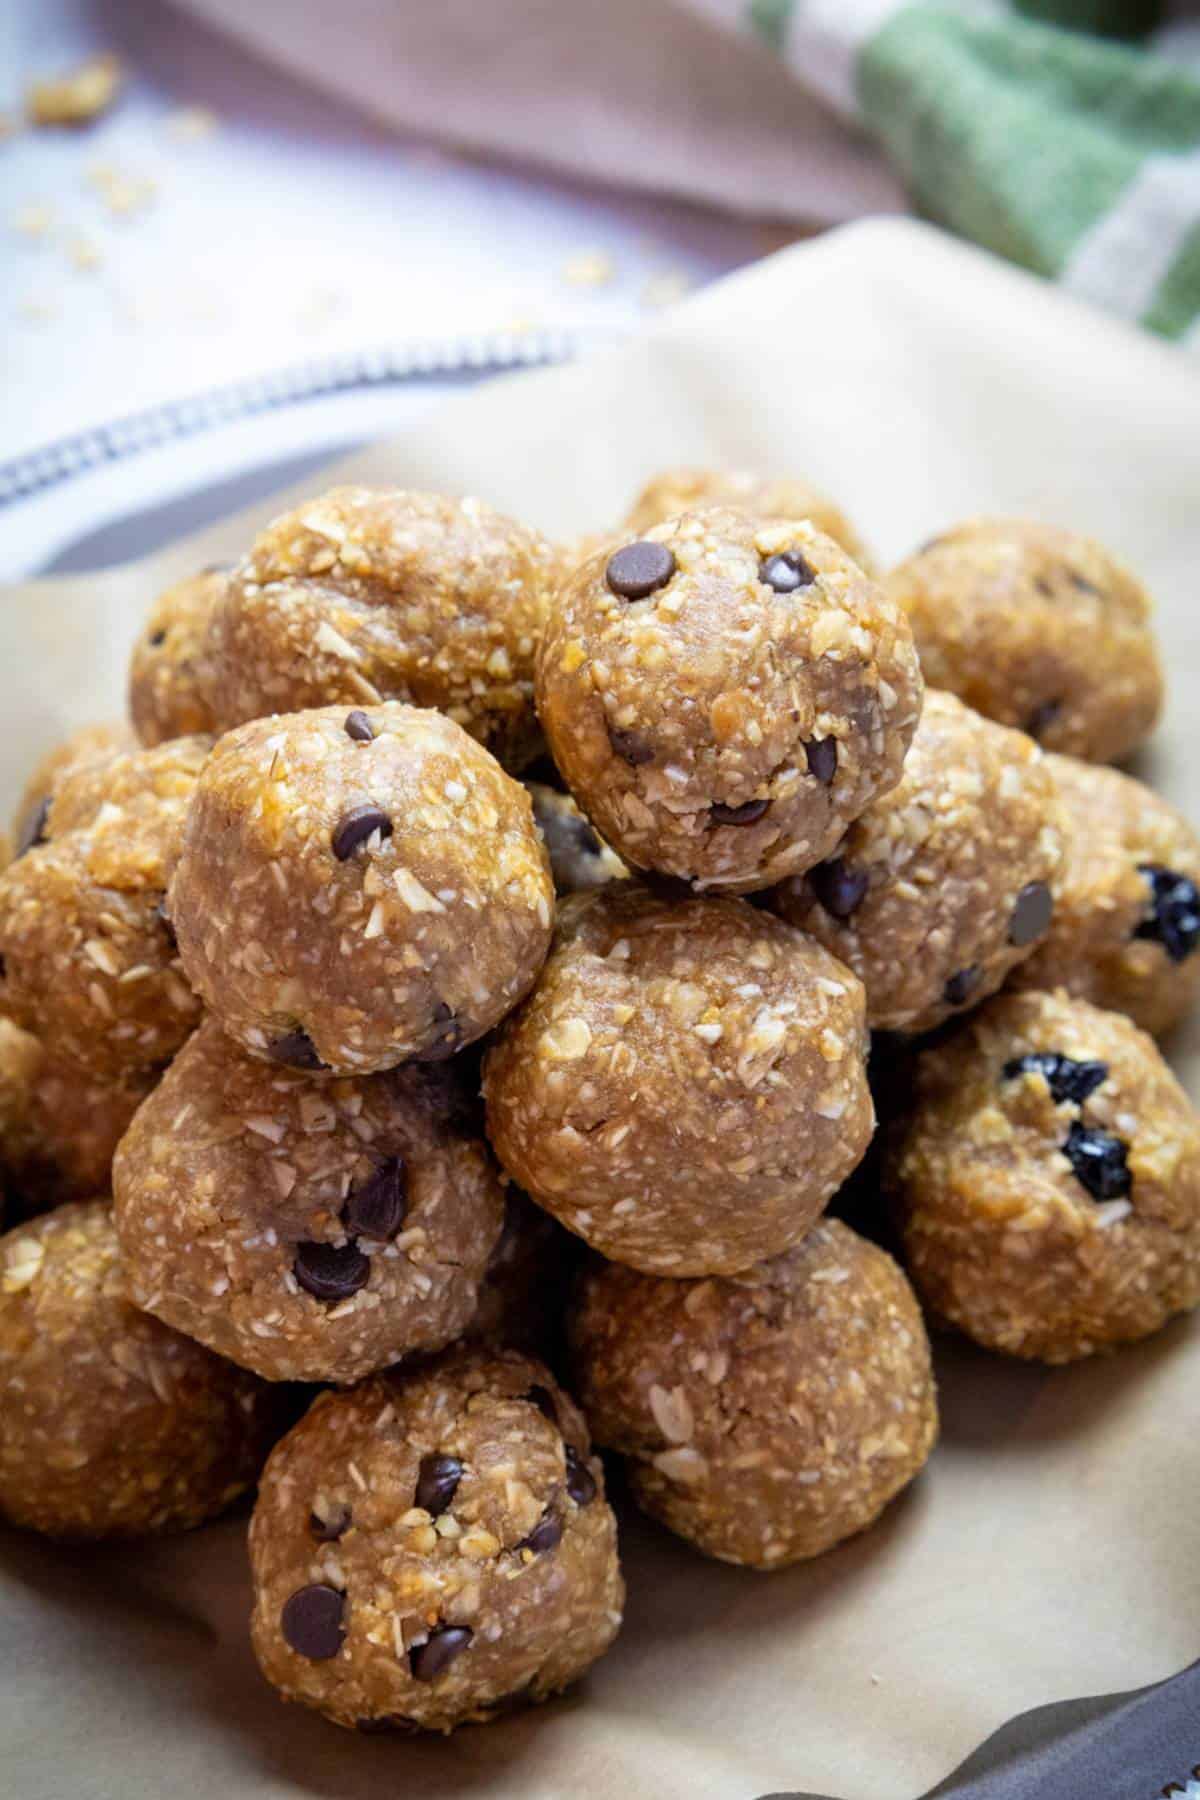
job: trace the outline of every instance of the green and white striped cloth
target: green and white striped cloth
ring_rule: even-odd
[[[971,0],[933,5],[922,0],[691,0],[697,9],[766,41],[802,83],[866,126],[905,181],[915,205],[928,217],[1134,322],[1200,350],[1200,26],[1162,26],[1154,0]]]

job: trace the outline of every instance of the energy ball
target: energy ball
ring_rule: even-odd
[[[761,519],[806,519],[842,547],[859,566],[870,574],[873,562],[857,532],[839,506],[819,489],[802,479],[761,477],[744,471],[685,468],[674,468],[656,475],[642,489],[623,521],[630,531],[641,533],[653,526],[701,508],[716,506],[728,507]]]
[[[277,1423],[277,1400],[262,1383],[128,1304],[110,1207],[103,1199],[63,1206],[0,1237],[0,1514],[10,1522],[62,1538],[123,1538],[194,1527],[224,1509],[255,1481]]]
[[[667,522],[584,563],[559,596],[538,660],[538,708],[555,761],[583,810],[624,861],[708,888],[742,892],[767,887],[828,858],[855,817],[896,783],[920,712],[921,677],[906,620],[838,546],[806,521],[763,522],[729,509],[709,509]]]
[[[916,1288],[932,1312],[988,1348],[1059,1364],[1147,1336],[1173,1315],[1200,1302],[1200,1121],[1151,1040],[1125,1018],[1059,992],[997,996],[968,1021],[959,1035],[917,1059],[911,1110],[890,1144],[888,1183],[896,1202],[906,1261]]]
[[[484,1082],[489,1137],[509,1175],[560,1222],[606,1256],[644,1271],[677,1276],[732,1273],[788,1248],[803,1236],[863,1155],[875,1121],[865,1073],[865,1005],[861,983],[818,943],[743,901],[727,898],[669,903],[631,882],[566,901],[553,949],[534,994],[500,1031],[485,1059]]]
[[[114,1158],[113,1181],[116,1220],[131,1298],[167,1323],[269,1380],[354,1381],[414,1351],[437,1349],[457,1337],[475,1314],[481,1280],[504,1218],[499,1178],[484,1141],[465,1128],[451,1071],[416,1067],[375,1076],[322,1081],[244,1056],[211,1017],[200,1027],[133,1121]]]
[[[617,1560],[615,1520],[604,1496],[602,1471],[577,1408],[540,1363],[519,1355],[459,1350],[418,1372],[381,1374],[347,1393],[324,1393],[274,1451],[263,1477],[249,1536],[255,1596],[251,1638],[264,1675],[282,1694],[358,1731],[449,1731],[468,1721],[486,1722],[521,1704],[542,1701],[573,1683],[609,1647],[621,1623],[624,1589]]]
[[[110,1189],[113,1153],[135,1112],[158,1078],[150,1073],[120,1082],[93,1079],[75,1066],[51,1059],[37,1040],[8,1021],[0,1019],[0,1174],[21,1215],[31,1215],[70,1200],[87,1198]]]
[[[230,566],[212,566],[170,587],[154,603],[134,647],[129,676],[129,705],[134,727],[143,744],[152,745],[180,736],[213,732],[216,728],[208,634],[214,612],[229,586]]]
[[[1030,738],[984,719],[950,695],[927,689],[924,708],[899,784],[853,822],[835,857],[776,889],[769,902],[787,921],[811,933],[858,975],[866,988],[868,1022],[873,1029],[923,1033],[1000,988],[1009,972],[1045,938],[1053,918],[1052,892],[1063,857],[1062,816],[1047,760]]]
[[[81,761],[57,782],[42,838],[0,876],[0,1013],[39,1038],[49,1058],[78,1066],[98,1082],[140,1081],[171,1058],[198,1021],[200,1005],[183,974],[163,900],[182,835],[185,809],[210,745],[206,738],[185,738],[158,747]]]
[[[1023,730],[1050,749],[1097,761],[1116,760],[1141,743],[1156,723],[1163,699],[1163,680],[1152,626],[1150,598],[1133,574],[1096,542],[1060,528],[1021,520],[974,519],[935,538],[890,574],[885,589],[911,621],[926,680],[933,686],[949,690],[989,718]]]
[[[565,1231],[552,1217],[515,1188],[508,1187],[503,1229],[492,1251],[480,1288],[477,1308],[463,1336],[501,1348],[514,1348],[550,1358],[559,1350],[566,1301],[580,1248],[578,1240]]]
[[[1011,980],[1014,987],[1048,989],[1061,988],[1096,1005],[1127,1014],[1144,1030],[1160,1036],[1184,1018],[1196,1003],[1200,987],[1200,839],[1186,819],[1163,798],[1127,775],[1070,758],[1052,755],[1046,760],[1066,813],[1068,829],[1065,863],[1056,887],[1055,915],[1049,932]]]
[[[685,1281],[654,1278],[614,1265],[597,1265],[585,1276],[569,1323],[581,1403],[598,1442],[627,1456],[630,1488],[644,1510],[710,1556],[765,1571],[819,1555],[869,1525],[922,1468],[937,1436],[937,1412],[928,1341],[917,1302],[903,1274],[887,1254],[835,1220],[817,1225],[798,1246],[735,1277]]]
[[[391,703],[364,710],[332,707],[249,723],[220,739],[197,787],[168,904],[188,979],[231,1034],[252,1054],[303,1069],[366,1074],[412,1059],[441,1059],[482,1035],[521,999],[537,975],[551,936],[554,890],[527,793],[465,732],[442,714]]]
[[[556,554],[542,536],[474,499],[347,487],[333,490],[269,525],[236,571],[215,615],[212,636],[220,723],[227,728],[269,714],[332,705],[370,708],[390,699],[442,710],[515,772],[536,756],[542,742],[533,704],[533,662],[550,603]]]
[[[52,796],[65,777],[81,764],[95,760],[105,761],[137,746],[131,729],[122,721],[82,727],[54,746],[38,763],[26,782],[13,823],[12,834],[15,853],[18,857],[44,841]]]
[[[528,782],[527,786],[533,808],[534,818],[548,853],[556,892],[560,895],[589,890],[626,877],[628,872],[617,856],[602,840],[570,796],[542,783]]]

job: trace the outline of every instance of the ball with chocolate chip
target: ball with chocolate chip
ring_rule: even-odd
[[[570,795],[541,783],[527,783],[537,826],[547,849],[556,890],[560,895],[589,890],[626,877],[629,873],[618,857],[600,837]]]
[[[229,583],[229,567],[212,566],[169,587],[153,604],[135,643],[129,673],[129,707],[135,730],[143,744],[154,745],[174,737],[212,732],[216,726],[208,635],[211,618]]]
[[[0,880],[0,1013],[38,1037],[50,1058],[77,1065],[98,1081],[138,1081],[171,1058],[197,1022],[201,1008],[183,973],[163,901],[182,836],[185,811],[210,745],[206,738],[182,738],[149,750],[120,752],[81,761],[58,780],[43,826],[42,840],[11,864]]]
[[[113,1538],[192,1527],[223,1510],[254,1482],[276,1426],[278,1401],[265,1384],[129,1305],[110,1205],[100,1200],[65,1205],[0,1237],[0,1514],[11,1523],[60,1537]]]
[[[1065,810],[1068,829],[1065,863],[1056,888],[1055,914],[1050,929],[1028,961],[1015,971],[1011,985],[1044,989],[1060,987],[1097,1005],[1125,1013],[1151,1034],[1164,1034],[1185,1017],[1200,996],[1200,839],[1188,821],[1167,801],[1128,775],[1054,754],[1046,762]]]
[[[556,554],[542,536],[475,499],[347,487],[333,490],[272,522],[237,568],[214,617],[212,637],[219,721],[226,728],[261,716],[333,704],[366,708],[391,699],[441,709],[515,772],[534,758],[542,742],[533,705],[533,661],[550,603]]]
[[[476,1312],[479,1287],[504,1217],[500,1181],[485,1143],[466,1124],[454,1072],[416,1067],[369,1077],[322,1080],[247,1057],[208,1018],[134,1118],[113,1162],[116,1219],[132,1298],[169,1324],[270,1380],[352,1381],[413,1351],[438,1349],[458,1336]]]
[[[489,1136],[509,1174],[543,1207],[604,1255],[648,1272],[678,1275],[734,1272],[796,1243],[858,1162],[872,1133],[873,1112],[865,1074],[864,995],[858,979],[815,941],[740,900],[691,898],[674,905],[630,881],[566,901],[543,977],[526,1005],[505,1024],[486,1056],[484,1081]]]
[[[14,855],[19,856],[46,840],[48,817],[53,794],[67,775],[81,764],[94,761],[110,761],[134,747],[136,741],[130,727],[123,722],[100,723],[80,728],[55,745],[42,757],[28,777],[13,819],[12,832]]]
[[[910,1111],[892,1135],[887,1171],[911,1278],[931,1312],[988,1348],[1053,1363],[1066,1362],[1146,1336],[1200,1300],[1200,1121],[1152,1042],[1126,1018],[1057,992],[1000,995],[978,1011],[953,1038],[917,1058]]]
[[[378,1375],[346,1393],[325,1393],[275,1449],[263,1477],[249,1537],[255,1592],[252,1637],[263,1674],[285,1697],[317,1709],[342,1726],[363,1731],[449,1731],[466,1722],[487,1722],[518,1706],[544,1700],[573,1683],[608,1648],[621,1623],[624,1590],[617,1560],[615,1523],[581,1414],[541,1364],[518,1354],[459,1350],[416,1372]]]
[[[852,823],[834,858],[777,889],[770,902],[783,917],[817,937],[864,981],[871,1028],[914,1033],[932,1030],[962,1006],[976,1004],[1002,985],[1007,975],[1045,938],[1053,917],[1052,891],[1063,856],[1062,818],[1046,759],[1030,738],[987,721],[947,693],[927,689],[921,719],[899,784]]]
[[[829,858],[852,820],[897,782],[920,708],[921,680],[906,620],[838,546],[806,521],[766,522],[720,508],[684,515],[585,562],[561,593],[538,658],[538,707],[556,762],[587,815],[626,863],[733,893],[764,888]]]
[[[910,619],[927,682],[951,691],[989,718],[1024,730],[1050,749],[1097,761],[1116,760],[1141,743],[1155,725],[1162,703],[1163,681],[1151,619],[1151,601],[1137,578],[1099,543],[1060,528],[1019,520],[974,519],[945,532],[896,568],[885,582],[888,593]]]
[[[442,1059],[483,1034],[520,1000],[534,980],[549,943],[554,896],[546,855],[534,825],[528,794],[467,733],[441,714],[393,703],[364,710],[333,707],[252,722],[219,740],[190,806],[179,865],[167,903],[188,977],[231,1034],[254,1055],[298,1068],[370,1073],[410,1059]]]
[[[733,1277],[685,1281],[652,1278],[612,1264],[595,1266],[584,1279],[569,1323],[580,1398],[596,1441],[625,1455],[633,1495],[646,1511],[710,1556],[768,1571],[817,1555],[869,1525],[922,1468],[937,1434],[937,1412],[928,1343],[916,1297],[891,1257],[838,1221],[822,1221],[795,1249]]]
[[[792,477],[764,477],[744,471],[694,468],[673,468],[655,475],[642,488],[626,516],[625,525],[635,534],[699,508],[719,506],[737,510],[759,519],[806,519],[841,546],[864,571],[871,572],[872,560],[859,535],[841,508],[827,494],[803,479]]]

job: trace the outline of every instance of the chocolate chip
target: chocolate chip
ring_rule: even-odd
[[[154,915],[163,929],[173,950],[177,948],[177,939],[173,923],[166,909],[165,896],[157,902],[154,911]]]
[[[366,1284],[370,1275],[370,1260],[352,1243],[336,1246],[324,1242],[306,1241],[298,1245],[293,1264],[293,1272],[300,1286],[320,1301],[334,1303],[350,1297]]]
[[[1109,1075],[1108,1065],[1099,1061],[1079,1061],[1056,1052],[1035,1052],[1007,1061],[1003,1068],[1004,1078],[1010,1080],[1026,1073],[1041,1073],[1046,1080],[1055,1104],[1070,1103],[1082,1105]]]
[[[1035,881],[1025,885],[1018,894],[1010,920],[1009,943],[1015,947],[1025,947],[1044,935],[1050,924],[1053,911],[1053,901],[1049,887],[1045,882]]]
[[[586,1506],[594,1500],[598,1491],[595,1479],[582,1459],[572,1446],[568,1444],[564,1448],[566,1471],[566,1490],[571,1499],[580,1507]]]
[[[434,1063],[448,1060],[454,1056],[462,1045],[463,1036],[461,1027],[449,1008],[442,1001],[435,1004],[432,1021],[432,1035],[426,1046],[412,1060],[423,1063]]]
[[[150,647],[156,648],[160,647],[165,643],[167,634],[165,629],[160,629],[150,634],[147,641]]]
[[[522,1397],[522,1398],[535,1406],[553,1424],[558,1425],[557,1410],[553,1396],[545,1386],[538,1384],[533,1384]]]
[[[811,585],[816,579],[817,572],[799,551],[787,551],[767,558],[760,562],[758,580],[780,594],[787,594]]]
[[[981,969],[976,965],[971,965],[957,972],[948,979],[944,986],[943,995],[946,1004],[955,1007],[965,1004],[978,985],[981,975]]]
[[[404,1715],[390,1714],[372,1718],[361,1718],[355,1722],[355,1731],[364,1735],[417,1734],[423,1729],[416,1721]]]
[[[1152,940],[1161,944],[1172,962],[1182,962],[1195,951],[1200,941],[1200,891],[1190,878],[1166,867],[1147,864],[1138,868],[1149,884],[1151,893],[1149,915],[1138,926],[1133,934],[1135,938]]]
[[[464,1471],[463,1463],[454,1456],[431,1452],[420,1461],[415,1493],[415,1505],[425,1510],[434,1518],[444,1513],[453,1500]]]
[[[46,841],[46,826],[50,809],[50,797],[43,797],[28,811],[19,835],[14,861]]]
[[[535,1555],[543,1554],[555,1548],[561,1540],[563,1533],[563,1525],[561,1519],[551,1511],[547,1511],[527,1536],[517,1546],[518,1550],[528,1549]]]
[[[1103,589],[1099,586],[1077,572],[1073,570],[1068,570],[1068,575],[1073,587],[1082,592],[1097,597],[1103,597]]]
[[[352,1188],[342,1209],[342,1220],[349,1235],[384,1242],[395,1236],[402,1226],[406,1213],[407,1174],[403,1158],[395,1155],[383,1161],[362,1184]]]
[[[1127,1165],[1128,1147],[1120,1138],[1074,1121],[1071,1126],[1063,1149],[1071,1164],[1075,1176],[1094,1199],[1103,1201],[1124,1197],[1132,1190],[1132,1175]]]
[[[865,871],[850,869],[841,858],[834,858],[809,870],[807,878],[810,888],[818,902],[831,917],[843,920],[852,916],[865,897],[869,887],[869,877]]]
[[[747,826],[759,820],[767,811],[770,803],[768,799],[754,799],[736,806],[714,803],[709,810],[709,821],[712,826]]]
[[[608,734],[613,751],[622,760],[632,767],[641,767],[653,762],[655,754],[654,748],[642,737],[634,731],[608,726]]]
[[[370,838],[377,833],[383,838],[391,837],[393,830],[392,822],[386,813],[374,803],[364,803],[351,809],[342,816],[331,835],[331,844],[335,857],[340,861],[345,861]]]
[[[676,571],[676,561],[668,546],[646,540],[639,540],[620,549],[610,557],[606,567],[606,581],[610,591],[619,598],[632,601],[645,598],[668,583]]]
[[[1026,734],[1038,741],[1044,733],[1055,721],[1061,712],[1062,704],[1061,699],[1049,699],[1039,703],[1032,709],[1025,722],[1023,728]]]
[[[467,1627],[443,1626],[434,1630],[425,1643],[412,1649],[409,1655],[410,1670],[414,1679],[424,1682],[431,1682],[444,1672],[471,1643],[474,1633]]]
[[[310,1512],[309,1527],[312,1536],[322,1542],[337,1542],[351,1525],[352,1517],[350,1508],[343,1504],[335,1507],[328,1518],[324,1519],[315,1511]]]
[[[838,767],[838,744],[836,739],[832,737],[809,741],[805,747],[808,770],[821,785],[828,786],[833,782]]]
[[[301,1070],[319,1070],[325,1067],[318,1055],[311,1040],[302,1028],[297,1028],[275,1040],[269,1045],[267,1054],[271,1059],[285,1066]]]
[[[375,734],[370,720],[364,711],[356,709],[349,712],[344,722],[344,729],[348,737],[357,742],[368,743],[374,741]]]
[[[314,1584],[294,1591],[283,1605],[280,1621],[283,1637],[290,1647],[299,1654],[311,1660],[328,1660],[338,1654],[345,1636],[343,1622],[345,1595],[333,1587],[323,1584]]]

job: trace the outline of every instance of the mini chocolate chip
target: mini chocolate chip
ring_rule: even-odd
[[[415,1505],[425,1510],[434,1518],[444,1513],[453,1500],[464,1471],[463,1463],[452,1455],[431,1453],[423,1457],[420,1463],[415,1492]]]
[[[538,1384],[533,1384],[522,1397],[522,1398],[535,1406],[553,1424],[558,1425],[557,1410],[553,1396],[545,1386]]]
[[[972,965],[958,971],[946,981],[943,992],[945,1004],[955,1007],[965,1004],[978,985],[981,975],[981,969],[976,965]]]
[[[1025,733],[1038,741],[1042,735],[1055,721],[1061,712],[1062,704],[1061,699],[1049,699],[1036,704],[1028,716],[1023,727]]]
[[[1144,863],[1138,869],[1150,886],[1150,912],[1134,931],[1134,938],[1152,940],[1161,944],[1172,962],[1182,962],[1195,951],[1200,941],[1200,891],[1190,878],[1166,867]]]
[[[412,1649],[409,1655],[410,1670],[414,1679],[424,1682],[431,1682],[444,1672],[471,1643],[474,1634],[469,1627],[443,1626],[435,1629],[425,1643]]]
[[[309,1527],[312,1536],[322,1542],[336,1542],[342,1537],[351,1524],[352,1516],[350,1508],[343,1504],[335,1507],[327,1520],[314,1511],[310,1512]]]
[[[267,1053],[270,1059],[289,1067],[301,1070],[318,1070],[325,1067],[318,1055],[311,1040],[302,1028],[297,1028],[275,1040],[269,1045]]]
[[[402,1226],[406,1213],[406,1197],[407,1177],[404,1159],[398,1155],[384,1160],[362,1184],[352,1188],[342,1209],[342,1220],[349,1235],[384,1242],[395,1236]]]
[[[1103,597],[1103,589],[1092,581],[1073,570],[1068,570],[1068,576],[1073,586],[1078,590],[1096,597]]]
[[[841,858],[834,858],[809,870],[807,881],[818,902],[831,917],[843,920],[852,916],[866,896],[869,886],[869,877],[866,872],[849,868]]]
[[[338,1654],[345,1636],[343,1621],[346,1595],[327,1584],[313,1584],[294,1591],[284,1604],[279,1621],[284,1639],[295,1652],[311,1660],[328,1660]]]
[[[1003,1067],[1004,1079],[1013,1079],[1026,1073],[1041,1073],[1047,1081],[1052,1098],[1056,1104],[1071,1103],[1082,1105],[1109,1075],[1108,1065],[1100,1061],[1079,1061],[1056,1052],[1034,1052],[1009,1060]]]
[[[149,635],[148,640],[149,646],[155,648],[161,647],[165,643],[167,634],[165,629],[159,629]]]
[[[162,927],[173,949],[177,948],[177,940],[173,923],[166,909],[165,896],[157,902],[154,911],[155,916]]]
[[[634,731],[608,726],[608,734],[613,751],[622,760],[632,767],[641,767],[653,762],[655,754],[654,748],[642,737]]]
[[[833,782],[838,767],[838,743],[834,737],[809,741],[805,746],[808,770],[821,785],[828,786]]]
[[[344,722],[344,730],[353,741],[367,743],[374,741],[375,734],[370,719],[364,711],[356,709],[349,712]]]
[[[668,583],[676,571],[675,557],[666,545],[646,540],[639,540],[620,549],[611,556],[606,567],[606,582],[611,592],[619,598],[632,601],[645,598]]]
[[[566,1471],[566,1490],[571,1499],[580,1507],[587,1506],[597,1496],[597,1482],[583,1460],[571,1445],[567,1444],[564,1448]]]
[[[404,1715],[391,1714],[372,1718],[361,1718],[354,1723],[356,1732],[365,1735],[417,1734],[423,1729],[416,1721]]]
[[[517,1546],[518,1550],[528,1549],[535,1555],[543,1554],[555,1548],[561,1540],[563,1533],[563,1525],[561,1519],[551,1511],[547,1511],[526,1537]]]
[[[384,838],[391,837],[393,830],[392,822],[386,813],[374,803],[364,803],[351,809],[342,816],[331,835],[331,844],[335,857],[340,861],[345,861],[370,838],[377,833]]]
[[[722,803],[714,803],[709,810],[709,821],[712,826],[744,826],[752,824],[761,818],[767,811],[770,803],[768,799],[754,799],[733,807]]]
[[[788,551],[770,556],[759,563],[758,580],[780,594],[791,593],[810,585],[816,580],[817,572],[799,551]]]
[[[1044,935],[1050,924],[1053,911],[1053,899],[1048,885],[1040,880],[1025,885],[1018,894],[1010,920],[1009,943],[1015,947],[1025,947]]]
[[[48,796],[39,800],[27,813],[19,835],[15,859],[19,859],[32,849],[46,842],[45,830],[50,809],[50,800]]]
[[[366,1284],[370,1275],[370,1259],[353,1243],[336,1246],[324,1242],[306,1241],[298,1245],[293,1264],[293,1272],[300,1286],[320,1301],[332,1303],[349,1298]]]
[[[429,1042],[412,1060],[423,1063],[434,1063],[448,1060],[454,1056],[462,1045],[463,1035],[459,1023],[444,1002],[438,1002],[435,1006],[432,1019],[433,1034]]]
[[[1124,1197],[1132,1190],[1132,1174],[1127,1165],[1128,1147],[1119,1137],[1073,1121],[1063,1149],[1071,1164],[1075,1176],[1094,1199],[1103,1201]]]

